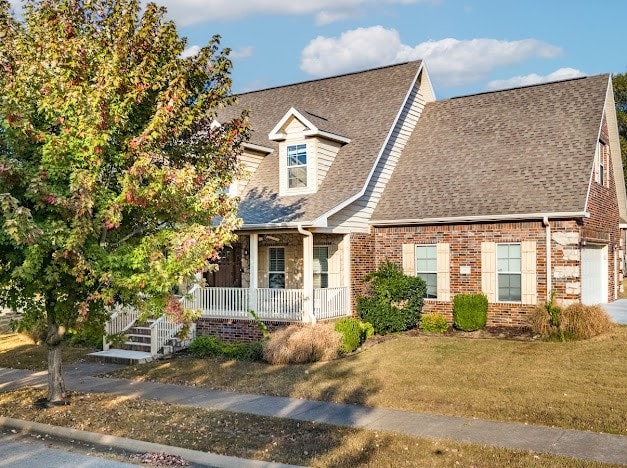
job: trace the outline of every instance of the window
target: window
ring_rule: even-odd
[[[416,275],[424,280],[427,287],[426,298],[437,298],[437,252],[436,245],[416,245]]]
[[[609,167],[608,158],[607,146],[602,142],[598,140],[595,155],[595,181],[601,185],[608,186]]]
[[[297,145],[291,145],[287,147],[287,162],[288,188],[300,188],[307,187],[307,144],[299,144]]]
[[[269,247],[269,266],[268,270],[269,276],[268,280],[269,288],[281,289],[285,289],[285,251],[284,247]]]
[[[328,288],[328,257],[329,255],[327,246],[313,246],[313,288]]]
[[[521,301],[521,244],[497,244],[497,279],[498,301],[511,302],[516,302]]]

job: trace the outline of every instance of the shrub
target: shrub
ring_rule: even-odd
[[[431,333],[442,333],[446,332],[448,328],[448,324],[444,316],[441,315],[441,314],[435,313],[422,314],[420,325],[420,330]]]
[[[399,266],[391,262],[383,262],[378,269],[366,276],[364,280],[369,283],[373,293],[367,297],[359,297],[357,301],[357,313],[361,319],[372,324],[375,332],[382,335],[392,332],[404,331],[415,326],[419,319],[423,304],[423,300],[426,290],[425,282],[419,277],[405,275]]]
[[[331,324],[321,323],[314,326],[310,325],[299,325],[295,324],[271,333],[270,338],[263,344],[263,358],[271,364],[297,364],[335,359],[339,354],[342,335],[334,330]]]
[[[560,333],[564,338],[568,337],[579,340],[588,339],[606,332],[610,330],[613,325],[611,319],[603,309],[599,305],[589,306],[578,303],[569,306],[563,309],[559,317],[559,322],[558,329]]]
[[[459,294],[454,297],[453,304],[453,323],[456,328],[465,331],[473,331],[485,328],[487,321],[488,300],[485,294],[479,293],[477,294]]]
[[[363,322],[356,318],[352,317],[347,317],[340,319],[334,323],[334,330],[342,334],[342,341],[340,349],[343,353],[349,353],[355,350],[369,338],[374,332],[372,325],[366,322]]]
[[[537,306],[533,311],[529,320],[532,331],[546,338],[563,341],[587,339],[609,331],[613,325],[611,319],[600,306],[589,306],[578,303],[573,304],[563,309],[553,304],[553,299],[548,303]]]
[[[248,343],[244,342],[227,343],[214,336],[199,336],[193,340],[189,348],[190,353],[195,357],[200,358],[204,358],[221,356],[230,359],[250,361],[257,361],[262,359],[263,348],[261,343],[257,342]]]

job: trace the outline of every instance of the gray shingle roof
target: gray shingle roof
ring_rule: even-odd
[[[242,194],[239,214],[246,224],[258,224],[292,222],[310,222],[361,191],[411,86],[420,66],[418,61],[264,90],[238,95],[238,104],[218,116],[219,121],[229,116],[225,113],[249,109],[253,133],[250,142],[275,149],[273,153],[265,157]],[[292,106],[322,130],[350,138],[351,142],[341,148],[316,194],[299,196],[279,197],[278,143],[268,140],[268,134]]]
[[[373,220],[417,220],[439,218],[584,211],[587,193],[608,83],[608,74],[591,77],[450,99],[427,104],[374,213]]]

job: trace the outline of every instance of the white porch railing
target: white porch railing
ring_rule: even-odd
[[[201,310],[203,316],[230,318],[250,318],[249,309],[249,290],[241,288],[199,288],[192,289],[187,295],[191,297],[184,297],[183,302],[186,307],[196,310]]]
[[[112,308],[109,320],[105,324],[105,335],[103,338],[103,350],[108,350],[111,344],[107,341],[107,337],[111,335],[115,335],[123,332],[131,328],[136,321],[139,315],[139,311],[135,308],[130,306],[122,306],[117,304]]]
[[[249,309],[255,311],[259,318],[267,320],[298,322],[303,320],[305,295],[303,289],[284,289],[262,288],[252,290],[245,288],[198,288],[189,292],[189,298],[185,300],[185,306],[192,309],[201,310],[202,317],[211,318],[233,318],[250,319]],[[344,287],[314,289],[314,312],[317,319],[329,319],[349,315],[348,288]]]
[[[256,312],[260,318],[271,320],[288,321],[302,321],[304,294],[302,289],[286,289],[264,288],[260,288],[256,290],[257,294],[257,307]]]
[[[157,356],[158,352],[165,344],[179,333],[183,327],[183,324],[175,322],[169,315],[164,314],[150,324],[151,340],[151,356]],[[195,336],[196,327],[195,323],[191,323],[189,333],[186,339],[193,339]]]
[[[344,287],[336,287],[334,288],[324,288],[314,289],[314,313],[317,319],[320,320],[336,318],[349,315],[348,298],[348,288]]]

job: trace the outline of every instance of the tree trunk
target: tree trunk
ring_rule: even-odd
[[[56,405],[65,403],[66,393],[62,373],[61,345],[65,332],[65,327],[57,324],[51,319],[51,313],[49,316],[48,331],[45,343],[46,343],[48,350],[48,404]]]
[[[52,404],[65,404],[66,392],[62,372],[61,346],[60,343],[54,346],[48,345],[48,402]]]

